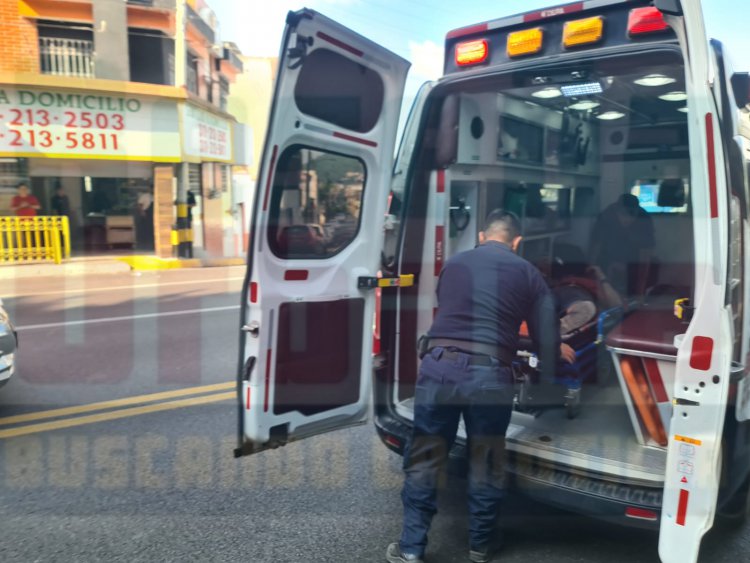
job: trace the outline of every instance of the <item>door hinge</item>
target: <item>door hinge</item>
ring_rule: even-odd
[[[388,287],[410,287],[414,285],[414,274],[405,274],[393,278],[361,277],[358,278],[358,289],[370,289]]]

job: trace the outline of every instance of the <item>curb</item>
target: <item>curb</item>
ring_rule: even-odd
[[[96,263],[81,263],[49,264],[19,264],[11,266],[0,266],[0,280],[10,280],[37,277],[60,277],[93,274],[127,273],[131,269],[125,264],[113,260],[109,261]]]
[[[236,266],[244,266],[246,262],[244,258],[184,259],[164,259],[153,256],[130,256],[126,257],[114,257],[110,260],[100,260],[88,262],[67,262],[62,264],[40,263],[0,265],[0,280],[10,280],[37,277],[60,277],[81,275],[127,273],[134,271],[150,271],[187,268],[221,267]]]
[[[245,265],[245,259],[240,257],[234,258],[194,259],[161,258],[153,256],[129,256],[127,257],[120,257],[116,260],[128,265],[131,270],[138,271],[146,271],[176,269],[214,267],[241,266]]]

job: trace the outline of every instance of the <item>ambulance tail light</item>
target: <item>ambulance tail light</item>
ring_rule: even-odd
[[[628,25],[628,33],[631,37],[637,35],[662,32],[670,28],[665,20],[662,13],[655,7],[634,8],[629,12]]]
[[[455,49],[455,60],[458,66],[467,66],[481,63],[487,60],[489,53],[488,42],[484,39],[458,43]]]
[[[387,433],[384,437],[384,442],[388,445],[396,449],[397,450],[401,450],[403,447],[401,440]]]
[[[603,32],[604,18],[600,16],[567,22],[565,23],[563,31],[563,45],[567,48],[596,43],[600,41],[603,37]]]
[[[542,49],[543,39],[543,33],[541,29],[535,27],[535,29],[513,32],[508,35],[507,46],[507,53],[509,57],[514,57],[518,56],[538,53]]]
[[[636,507],[627,507],[625,511],[625,516],[630,518],[651,521],[658,521],[658,513],[654,511],[640,508]]]

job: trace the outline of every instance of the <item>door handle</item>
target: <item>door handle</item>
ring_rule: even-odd
[[[358,278],[358,289],[370,289],[388,287],[410,287],[414,285],[414,274],[404,274],[394,278],[361,277]]]
[[[242,326],[241,330],[248,333],[253,337],[257,338],[259,335],[260,324],[256,321],[251,321],[251,322]]]

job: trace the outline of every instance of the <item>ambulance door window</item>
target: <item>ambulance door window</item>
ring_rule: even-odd
[[[269,245],[276,256],[286,259],[328,258],[338,253],[349,245],[356,237],[360,224],[362,200],[366,176],[363,162],[357,158],[293,145],[282,153],[274,178],[268,231]]]
[[[361,133],[369,132],[379,120],[382,111],[385,91],[382,78],[377,72],[332,51],[321,48],[314,51],[306,57],[296,84],[294,94],[295,102],[300,111],[308,115],[339,126]]]

